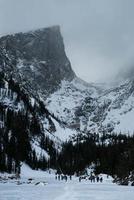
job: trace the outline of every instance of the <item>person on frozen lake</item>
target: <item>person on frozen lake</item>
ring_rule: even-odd
[[[100,181],[99,176],[96,177],[96,178],[97,183],[98,182]]]
[[[101,184],[103,182],[103,178],[101,176],[100,180]]]
[[[81,182],[81,177],[79,177],[79,182]]]
[[[60,177],[61,178],[59,173],[58,178],[59,182],[60,181]]]
[[[65,180],[67,183],[67,175],[65,175]]]

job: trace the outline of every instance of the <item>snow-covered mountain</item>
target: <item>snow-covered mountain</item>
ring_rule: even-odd
[[[56,152],[61,150],[62,142],[68,139],[71,134],[77,133],[66,127],[63,122],[56,118],[54,113],[49,111],[46,107],[44,102],[49,94],[51,94],[59,88],[59,86],[63,79],[71,82],[75,76],[75,74],[72,69],[69,61],[65,53],[63,41],[58,25],[50,28],[41,29],[25,33],[21,33],[5,36],[0,39],[0,133],[0,154],[2,153],[4,159],[1,164],[7,166],[4,160],[13,160],[12,157],[16,160],[16,164],[18,159],[29,161],[34,159],[33,163],[37,163],[35,161],[43,162],[48,160],[50,156],[55,159]],[[15,150],[18,149],[19,144],[20,151],[16,157],[14,152],[10,153],[10,146],[14,146]],[[21,152],[26,155],[21,155]],[[7,141],[5,143],[5,137]],[[25,141],[25,144],[22,142]]]
[[[50,93],[51,94],[58,89],[60,84],[62,80],[72,81],[76,76],[72,69],[69,61],[65,53],[64,47],[63,40],[61,35],[59,26],[53,26],[55,27],[45,28],[25,33],[20,33],[12,35],[5,36],[0,39],[0,69],[4,83],[1,87],[8,90],[9,86],[9,82],[13,82],[12,84],[18,85],[20,91],[24,93],[27,97],[29,104],[33,107],[40,104],[45,107],[44,101]],[[54,115],[54,112],[51,113]]]
[[[126,75],[122,75],[123,81],[115,86],[115,84],[111,86],[106,84],[89,84],[79,79],[72,70],[71,65],[65,53],[64,45],[59,26],[55,26],[53,27],[45,28],[25,33],[21,33],[5,36],[0,39],[0,57],[1,71],[5,73],[7,77],[12,76],[15,81],[24,89],[31,99],[32,103],[39,99],[48,109],[49,112],[59,119],[61,124],[74,130],[87,132],[90,131],[103,131],[101,130],[114,131],[133,132],[134,127],[132,123],[131,124],[133,113],[133,80],[131,75],[132,73],[132,69],[128,70],[131,72],[125,72]]]
[[[21,125],[20,125],[28,134],[31,149],[39,159],[43,155],[47,160],[51,153],[52,149],[57,151],[61,149],[62,142],[67,140],[72,136],[76,135],[81,132],[87,134],[91,132],[112,132],[133,133],[134,127],[133,119],[134,113],[134,81],[132,76],[123,77],[123,81],[111,85],[105,84],[99,84],[87,83],[77,77],[71,67],[71,65],[65,53],[64,45],[59,26],[54,26],[24,33],[16,33],[18,34],[4,36],[0,38],[0,110],[0,129],[6,131],[8,139],[12,138],[12,134],[14,131],[18,132],[19,130],[18,126],[11,126],[18,120]],[[9,120],[9,116],[12,117],[12,121]],[[26,120],[26,126],[22,126]],[[21,118],[23,119],[21,124]]]
[[[57,117],[62,121],[66,122],[70,128],[72,127],[82,132],[100,132],[104,131],[109,132],[115,132],[119,133],[121,132],[126,134],[130,133],[133,134],[134,128],[133,118],[134,114],[134,81],[129,79],[120,82],[116,87],[113,83],[111,86],[105,87],[101,84],[86,84],[82,81],[76,78],[71,82],[63,81],[61,84],[61,88],[52,94],[47,99],[46,104],[48,109],[52,112],[54,112]]]

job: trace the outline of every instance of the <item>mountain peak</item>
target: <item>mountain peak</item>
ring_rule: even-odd
[[[26,33],[24,34],[29,33],[42,32],[46,31],[46,30],[55,32],[59,32],[60,33],[61,32],[60,27],[59,25],[55,25],[51,26],[45,27],[34,29],[23,33]]]
[[[0,45],[1,49],[0,56],[5,55],[10,61],[10,66],[11,66],[10,71],[12,72],[14,68],[16,74],[16,69],[27,79],[32,81],[38,88],[45,92],[47,89],[47,93],[51,93],[53,91],[58,87],[62,80],[71,80],[76,76],[72,69],[70,62],[67,57],[65,51],[64,45],[63,38],[61,34],[59,26],[53,26],[51,27],[38,29],[36,30],[23,33],[22,32],[11,35],[4,36],[0,38]],[[2,61],[1,66],[5,66],[5,62],[4,58],[1,58]],[[5,61],[7,62],[6,68],[8,64],[9,66],[9,62]]]

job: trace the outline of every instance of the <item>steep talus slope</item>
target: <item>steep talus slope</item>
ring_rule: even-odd
[[[128,133],[133,134],[134,128],[133,120],[134,112],[134,81],[130,79],[129,79],[125,81],[124,81],[117,87],[108,91],[101,97],[100,96],[100,101],[107,99],[110,101],[110,104],[107,111],[106,112],[106,117],[102,125],[107,128],[108,127],[112,129],[116,132],[122,132],[126,134]]]

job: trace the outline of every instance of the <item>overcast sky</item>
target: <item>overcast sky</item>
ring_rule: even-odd
[[[77,75],[88,82],[95,81],[102,81],[109,78],[117,73],[120,69],[123,70],[134,64],[134,0],[0,0],[0,35],[39,28],[54,25],[60,25],[65,44],[67,54],[72,64],[72,66]]]

